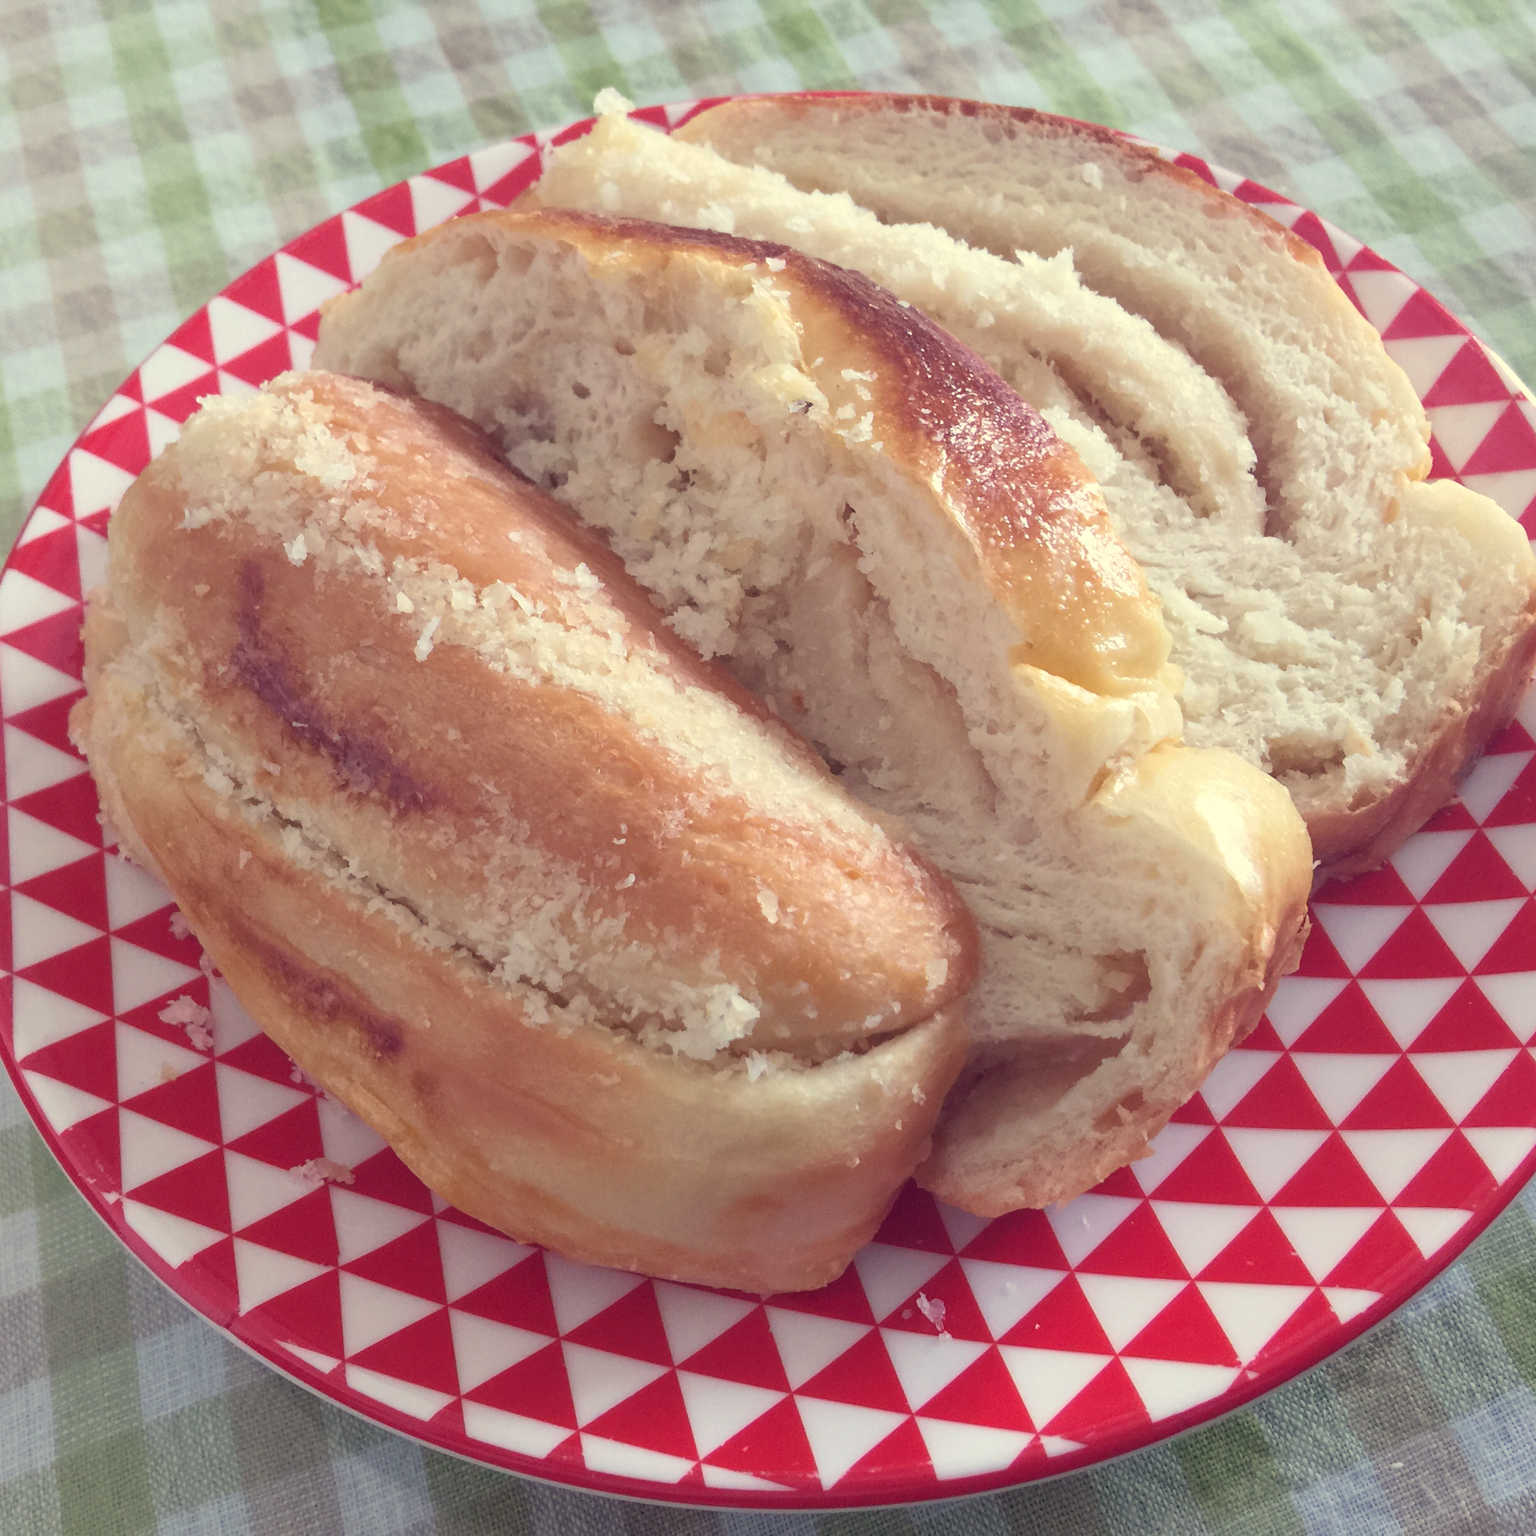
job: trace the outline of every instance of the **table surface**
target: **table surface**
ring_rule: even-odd
[[[325,217],[394,181],[492,140],[584,116],[597,89],[612,84],[640,104],[737,91],[852,87],[936,91],[1043,108],[1125,128],[1247,173],[1329,217],[1416,277],[1528,378],[1536,374],[1536,7],[1523,0],[554,0],[2,0],[0,31],[0,547],[5,547],[68,445],[139,359],[240,271]],[[464,1464],[349,1416],[251,1360],[171,1296],[116,1243],[63,1176],[0,1078],[0,1532],[7,1536],[250,1533],[693,1533],[726,1536],[1048,1533],[1052,1536],[1422,1532],[1445,1536],[1536,1530],[1536,1192],[1528,1189],[1448,1272],[1394,1317],[1329,1362],[1214,1425],[1090,1471],[974,1500],[850,1515],[722,1514],[603,1499]]]

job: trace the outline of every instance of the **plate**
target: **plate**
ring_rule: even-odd
[[[353,285],[397,240],[462,212],[504,205],[538,176],[543,148],[585,130],[584,124],[487,147],[371,197],[262,262],[180,327],[119,389],[51,478],[0,578],[0,680],[9,866],[9,1003],[0,1027],[5,1063],[43,1137],[98,1215],[164,1283],[237,1342],[329,1399],[434,1446],[520,1473],[600,1491],[720,1506],[818,1507],[906,1502],[1007,1486],[1102,1460],[1215,1417],[1325,1358],[1428,1282],[1499,1212],[1536,1163],[1536,707],[1530,700],[1448,806],[1379,873],[1318,893],[1306,955],[1260,1026],[1158,1138],[1154,1154],[1061,1209],[987,1221],[944,1207],[909,1185],[873,1243],[823,1292],[763,1299],[585,1267],[510,1241],[434,1199],[367,1127],[309,1083],[245,1016],[155,882],[104,847],[94,788],[66,734],[79,686],[81,595],[104,575],[106,518],[125,488],[207,393],[241,393],[310,357],[321,303]],[[1515,379],[1429,296],[1377,254],[1272,192],[1185,155],[1178,162],[1264,209],[1314,245],[1414,381],[1435,424],[1435,468],[1493,496],[1513,514],[1536,515],[1536,412]],[[637,113],[670,128],[708,102]]]

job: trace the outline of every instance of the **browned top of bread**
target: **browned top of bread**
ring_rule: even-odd
[[[963,1051],[962,996],[975,968],[971,919],[948,884],[856,805],[802,741],[674,636],[600,540],[498,459],[451,413],[348,378],[285,374],[252,399],[209,402],[126,496],[110,528],[110,577],[86,624],[88,694],[71,721],[126,847],[165,878],[200,938],[255,1017],[310,1073],[379,1129],[434,1188],[501,1229],[584,1260],[712,1283],[787,1289],[824,1283],[843,1267],[919,1159]]]
[[[244,790],[341,849],[377,883],[501,965],[567,999],[590,986],[598,1010],[638,1028],[665,1018],[666,972],[705,998],[735,977],[761,1012],[737,1047],[835,1054],[857,1039],[922,1017],[963,989],[972,965],[970,923],[952,890],[855,811],[814,753],[736,684],[673,637],[603,543],[489,452],[474,430],[442,409],[337,375],[284,375],[255,403],[236,407],[237,435],[201,423],[135,482],[111,526],[112,590],[136,655],[152,664],[169,707],[189,718]],[[615,953],[609,985],[580,980],[580,956]],[[536,936],[497,953],[497,933],[521,926]]]
[[[745,679],[797,722],[880,814],[903,817],[912,837],[959,886],[982,926],[984,965],[969,1000],[975,1045],[964,1089],[1003,1080],[985,1115],[960,1120],[923,1176],[971,1209],[1065,1197],[1142,1146],[1235,1034],[1252,1024],[1297,946],[1310,867],[1305,832],[1282,789],[1232,757],[1159,747],[1178,732],[1158,608],[1115,539],[1087,471],[1059,449],[1044,460],[1043,484],[1019,483],[999,449],[1020,437],[1019,463],[1041,462],[1033,414],[986,377],[982,361],[894,299],[776,245],[546,210],[457,221],[391,253],[360,289],[326,311],[317,358],[451,404],[495,432],[508,457],[603,529],[678,626],[704,633]],[[1043,1055],[1063,1064],[1043,1114],[1022,1087]],[[702,549],[717,568],[693,582]]]

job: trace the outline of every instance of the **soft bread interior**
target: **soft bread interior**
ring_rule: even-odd
[[[702,114],[671,140],[610,113],[590,137],[556,150],[536,196],[548,203],[645,215],[785,242],[869,274],[976,348],[1077,447],[1099,480],[1113,518],[1165,606],[1190,742],[1232,749],[1282,779],[1307,819],[1319,859],[1336,874],[1378,863],[1446,797],[1459,773],[1518,700],[1536,647],[1536,567],[1521,529],[1493,503],[1453,483],[1424,486],[1426,421],[1407,380],[1304,243],[1254,210],[1112,135],[1032,114],[936,100],[876,97],[835,103],[796,99],[732,103]]]
[[[510,459],[600,526],[685,635],[728,659],[733,671],[816,743],[864,803],[899,821],[960,889],[982,928],[983,967],[973,998],[972,1084],[1007,1079],[1026,1058],[1062,1061],[1096,1114],[1036,1118],[1004,1149],[988,1123],[971,1125],[926,1177],[949,1197],[983,1210],[1070,1196],[1140,1149],[1235,1034],[1251,1024],[1296,947],[1309,868],[1305,836],[1283,792],[1232,758],[1153,748],[1173,734],[1155,604],[1130,576],[1081,465],[1039,448],[1039,418],[1019,418],[974,358],[888,297],[786,251],[559,214],[461,220],[394,253],[362,289],[327,311],[318,359],[447,402],[497,435]],[[987,467],[1034,457],[1038,482],[1070,463],[1072,479],[1049,518]],[[1055,560],[1050,584],[1030,562]]]

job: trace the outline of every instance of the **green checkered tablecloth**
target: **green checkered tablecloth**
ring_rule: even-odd
[[[1033,105],[1134,130],[1272,184],[1367,241],[1438,295],[1528,378],[1536,373],[1536,10],[1524,0],[555,0],[0,0],[0,534],[6,544],[72,439],[140,358],[235,275],[306,228],[386,184],[493,139],[578,118],[605,84],[644,104],[740,90],[853,87],[928,90]],[[0,1533],[6,1536],[485,1533],[683,1532],[703,1536],[943,1536],[1245,1533],[1475,1533],[1536,1531],[1536,1197],[1528,1191],[1448,1272],[1390,1321],[1331,1361],[1225,1420],[1121,1461],[999,1496],[860,1515],[719,1514],[605,1500],[462,1464],[345,1414],[251,1360],[171,1297],[118,1246],[59,1171],[7,1086],[0,1086]]]

